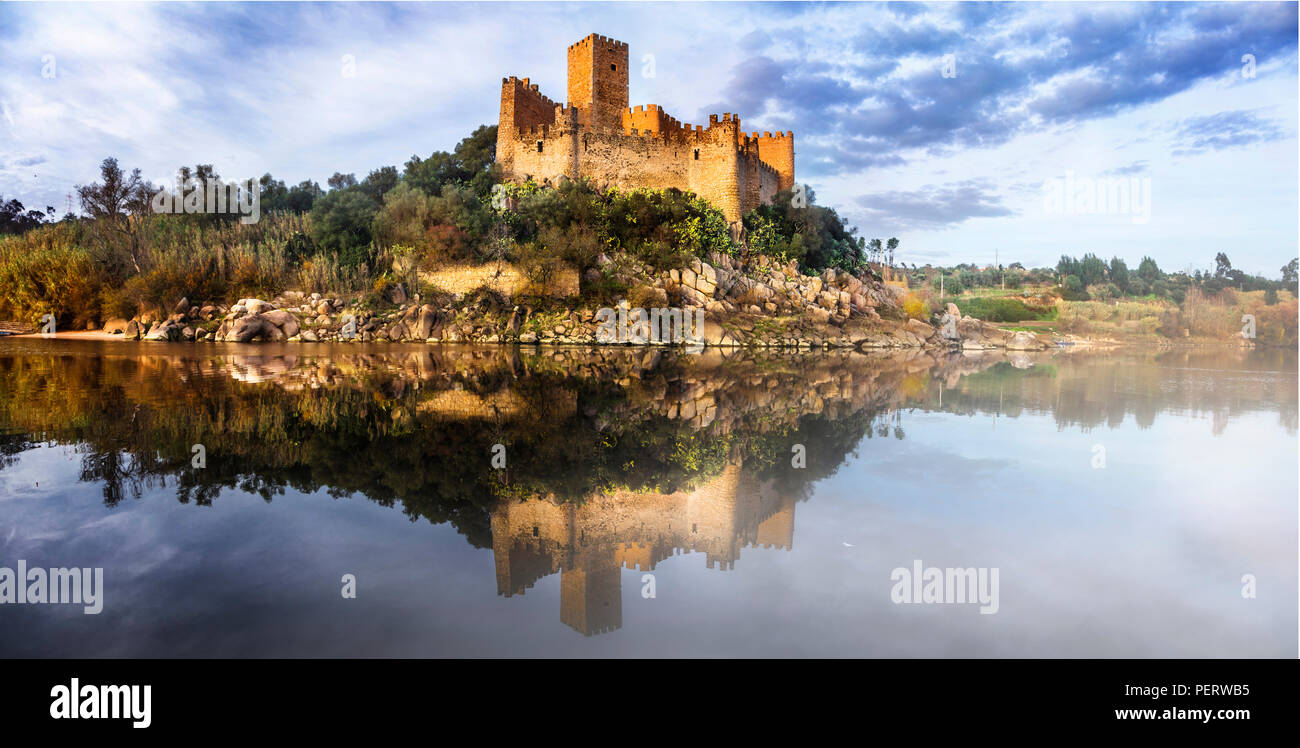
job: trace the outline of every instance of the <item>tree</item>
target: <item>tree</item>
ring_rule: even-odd
[[[436,151],[425,160],[414,154],[406,163],[403,178],[413,186],[431,196],[440,194],[443,186],[453,184],[468,186],[480,197],[487,196],[498,179],[498,171],[495,167],[497,125],[483,125],[458,143],[453,152]]]
[[[1105,281],[1106,263],[1094,254],[1088,253],[1083,256],[1079,264],[1079,278],[1085,287],[1091,285]]]
[[[400,177],[395,166],[386,166],[370,172],[360,186],[366,191],[377,204],[382,203],[384,196],[398,184]]]
[[[1232,266],[1226,254],[1222,252],[1218,252],[1215,257],[1215,269],[1214,276],[1217,278],[1223,278],[1232,270]]]
[[[318,184],[310,180],[306,180],[292,187],[287,187],[285,182],[275,179],[268,173],[259,178],[261,208],[263,212],[286,211],[301,214],[310,212],[316,199],[324,193]]]
[[[346,174],[336,172],[326,181],[331,190],[341,190],[358,185],[355,175],[350,173]]]
[[[129,259],[136,273],[141,274],[138,234],[133,217],[147,213],[154,187],[143,179],[139,169],[133,169],[129,175],[122,170],[114,157],[104,158],[100,168],[102,182],[75,186],[83,210],[95,221],[95,225],[109,234],[116,233],[127,240]],[[109,243],[106,236],[100,234],[101,245],[107,250]]]
[[[384,196],[383,205],[374,219],[375,235],[381,246],[404,245],[423,250],[425,243],[425,234],[431,223],[429,199],[420,189],[412,187],[408,182],[402,182]]]
[[[289,189],[287,199],[288,209],[298,213],[306,213],[311,211],[316,200],[326,192],[317,183],[310,180],[305,180],[297,185]]]
[[[143,180],[139,169],[133,169],[129,176],[125,174],[115,158],[110,157],[101,162],[101,177],[103,182],[75,188],[83,208],[92,218],[99,219],[117,220],[127,216],[147,212],[152,192],[151,186]]]
[[[876,238],[871,240],[867,243],[868,257],[872,262],[883,262],[883,256],[884,252],[882,246],[882,240]]]
[[[856,273],[864,257],[869,259],[873,248],[879,249],[884,246],[877,239],[869,245],[865,239],[856,235],[856,227],[846,227],[835,210],[815,204],[815,193],[811,190],[806,190],[806,205],[797,208],[792,203],[793,193],[788,190],[777,193],[770,204],[761,205],[744,218],[747,227],[763,221],[772,221],[775,243],[785,248],[779,253],[786,257],[799,259],[805,269],[811,271],[832,267]]]
[[[1281,268],[1282,283],[1293,288],[1297,286],[1298,276],[1298,270],[1300,270],[1300,258],[1293,258],[1291,261]]]
[[[1062,285],[1063,299],[1073,301],[1080,300],[1087,300],[1089,296],[1080,277],[1072,274],[1065,277],[1064,281]]]
[[[1115,284],[1120,291],[1127,293],[1130,285],[1129,272],[1126,263],[1120,258],[1116,256],[1112,258],[1109,268],[1109,275],[1111,282]]]
[[[312,238],[319,251],[336,254],[343,265],[356,266],[366,264],[369,259],[369,250],[372,239],[372,223],[378,207],[368,194],[358,186],[331,190],[316,201],[311,213],[312,223]]]
[[[1079,275],[1081,271],[1079,262],[1074,258],[1067,255],[1062,255],[1056,266],[1057,274],[1063,277],[1071,275]]]
[[[1153,283],[1160,279],[1161,273],[1155,260],[1148,256],[1144,256],[1141,260],[1137,270],[1137,275],[1149,284]]]
[[[0,234],[20,234],[39,225],[49,216],[53,216],[54,211],[53,207],[48,207],[46,212],[34,210],[25,210],[24,205],[16,199],[10,199],[7,203],[0,199]]]

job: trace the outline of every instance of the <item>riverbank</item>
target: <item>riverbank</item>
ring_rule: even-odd
[[[603,342],[597,311],[579,310],[557,322],[547,319],[545,330],[501,334],[490,327],[475,323],[445,327],[440,335],[422,336],[420,319],[435,315],[426,308],[417,308],[414,326],[406,327],[402,318],[356,317],[357,331],[351,336],[337,329],[324,332],[302,327],[290,313],[277,309],[238,318],[247,322],[237,325],[222,323],[226,334],[208,333],[201,327],[155,324],[148,328],[133,321],[113,324],[107,330],[20,334],[8,337],[111,341],[242,343],[286,342],[291,343],[377,343],[470,344],[542,346],[631,347],[664,348],[670,345],[653,342]],[[1005,331],[976,319],[964,318],[954,327],[956,337],[946,337],[939,328],[919,321],[849,321],[841,326],[810,325],[805,320],[740,316],[722,321],[705,315],[701,324],[671,346],[688,348],[766,348],[812,350],[874,350],[892,349],[1041,351],[1057,347],[1059,341],[1029,333]],[[1109,345],[1111,341],[1099,341],[1092,345]]]
[[[169,313],[153,308],[128,319],[107,319],[100,331],[61,332],[58,337],[79,336],[167,342],[357,342],[464,343],[587,346],[625,345],[742,348],[824,349],[1045,350],[1060,347],[1112,348],[1117,347],[1162,348],[1205,345],[1254,345],[1240,339],[1174,339],[1122,329],[1078,333],[1019,324],[996,324],[963,314],[953,302],[931,313],[917,296],[867,270],[852,274],[832,269],[808,276],[793,262],[784,265],[763,257],[744,260],[716,253],[676,270],[658,271],[621,253],[601,257],[582,285],[590,291],[580,296],[575,282],[565,296],[506,294],[494,277],[451,287],[421,277],[414,285],[425,292],[409,296],[403,283],[386,282],[370,293],[339,296],[289,291],[272,299],[244,298],[231,303],[178,301]]]
[[[1021,331],[1009,332],[961,315],[954,305],[930,318],[933,324],[910,318],[902,310],[906,292],[865,271],[856,275],[829,268],[816,276],[803,273],[795,262],[780,264],[763,256],[745,261],[723,254],[691,259],[685,267],[660,272],[621,253],[600,257],[585,283],[588,288],[606,288],[606,292],[584,296],[507,296],[488,284],[453,292],[424,283],[425,295],[409,295],[403,283],[389,283],[372,293],[346,297],[288,291],[270,300],[244,298],[232,303],[178,301],[168,313],[150,309],[129,319],[107,319],[102,331],[130,340],[216,342],[298,341],[552,344],[557,345],[681,345],[691,347],[830,349],[905,348],[1044,350],[1053,346],[1052,339]]]
[[[896,349],[924,351],[1040,351],[1055,350],[1096,351],[1118,350],[1248,349],[1259,347],[1251,341],[1200,339],[1168,340],[1093,338],[1071,335],[1056,337],[1038,336],[1041,347],[1023,348],[995,344],[966,345],[967,341],[946,345],[926,341],[921,345],[898,334],[882,333],[864,338],[857,344],[848,345],[796,344],[713,345],[724,348],[763,348],[811,350],[815,349],[881,351]],[[556,340],[503,341],[459,340],[403,340],[399,341],[370,339],[311,341],[298,336],[278,342],[289,343],[342,344],[365,343],[391,343],[437,345],[450,344],[520,345],[530,347],[552,346],[606,348],[631,348],[634,344],[604,344],[594,341]],[[49,335],[38,333],[10,334],[0,338],[73,340],[107,342],[137,342],[143,339],[101,331],[67,331]],[[201,341],[181,341],[150,341],[155,342],[225,342],[208,339]],[[252,345],[262,345],[271,341],[252,341]],[[662,349],[662,345],[646,345],[647,348]]]

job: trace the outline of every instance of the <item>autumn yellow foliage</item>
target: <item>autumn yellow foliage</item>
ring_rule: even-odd
[[[929,317],[929,310],[928,306],[924,300],[914,294],[908,294],[903,303],[903,311],[907,317],[924,321]]]

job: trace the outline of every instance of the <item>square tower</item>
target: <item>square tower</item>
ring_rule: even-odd
[[[568,104],[578,107],[580,123],[594,130],[621,130],[624,116],[629,104],[628,44],[606,37],[592,34],[568,48],[567,94]]]

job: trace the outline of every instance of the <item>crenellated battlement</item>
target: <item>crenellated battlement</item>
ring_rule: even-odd
[[[538,84],[532,84],[527,77],[521,79],[513,76],[507,78],[503,78],[503,86],[515,86],[516,96],[521,94],[527,96],[535,97],[536,101],[547,107],[554,107],[558,104],[540,92]]]
[[[625,43],[599,34],[592,34],[568,46],[568,101],[562,105],[543,95],[528,78],[503,77],[501,119],[498,132],[497,158],[507,179],[533,178],[554,183],[560,177],[586,177],[617,187],[675,188],[694,192],[718,207],[730,222],[794,184],[793,132],[742,132],[739,113],[710,114],[707,125],[682,123],[656,104],[628,105],[629,46]]]
[[[593,33],[575,43],[569,45],[568,49],[573,50],[585,47],[590,47],[594,45],[602,45],[617,50],[628,51],[628,44],[617,40]]]

